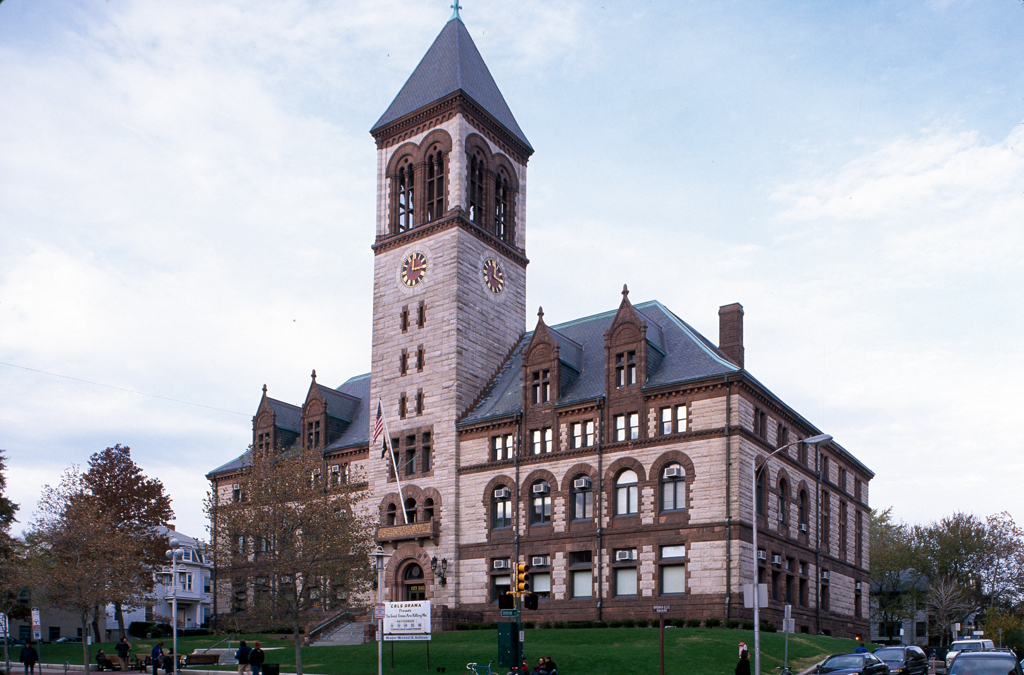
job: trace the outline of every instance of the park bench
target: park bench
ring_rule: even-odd
[[[215,665],[219,664],[220,654],[186,654],[184,666],[187,667],[195,665]]]

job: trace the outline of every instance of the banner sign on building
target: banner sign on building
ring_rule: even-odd
[[[431,640],[431,601],[410,601],[408,602],[391,602],[385,603],[383,637],[385,641],[406,640]]]

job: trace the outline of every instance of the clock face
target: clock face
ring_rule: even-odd
[[[400,276],[403,283],[409,287],[415,287],[425,276],[427,268],[427,260],[424,254],[420,252],[414,252],[407,256],[400,266]]]
[[[492,292],[496,294],[502,292],[505,281],[505,275],[501,266],[495,259],[489,258],[483,264],[482,270],[485,286]]]

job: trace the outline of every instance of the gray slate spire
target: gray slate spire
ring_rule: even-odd
[[[532,147],[518,125],[460,17],[454,16],[445,26],[387,110],[371,130],[371,134],[393,122],[421,108],[461,90],[506,128],[532,151]]]

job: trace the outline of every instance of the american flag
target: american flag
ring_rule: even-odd
[[[382,405],[381,401],[379,399],[374,429],[373,438],[371,445],[375,445],[384,431],[385,426]],[[382,451],[382,459],[386,453],[386,442]]]

